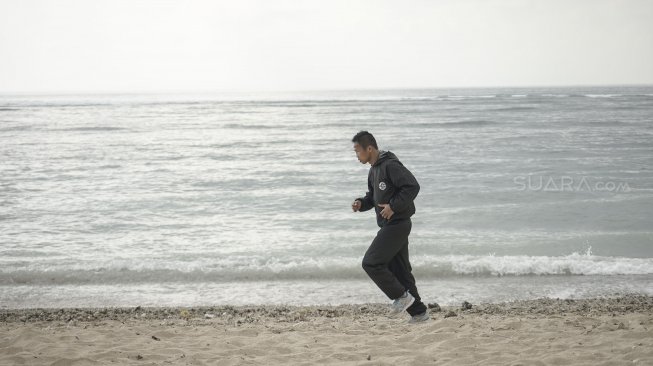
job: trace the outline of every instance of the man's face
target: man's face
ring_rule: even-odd
[[[363,164],[365,164],[369,162],[371,155],[371,145],[370,147],[369,145],[367,149],[365,149],[358,143],[354,143],[354,150],[356,154],[359,161]]]

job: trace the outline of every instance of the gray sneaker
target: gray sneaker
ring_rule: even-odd
[[[413,323],[418,323],[423,322],[429,319],[430,319],[428,311],[425,311],[425,312],[421,314],[417,314],[411,317],[412,318],[408,320],[408,323],[412,324]]]
[[[393,304],[391,306],[391,313],[393,314],[397,314],[402,312],[412,305],[415,300],[415,299],[407,290],[402,296],[394,300]]]

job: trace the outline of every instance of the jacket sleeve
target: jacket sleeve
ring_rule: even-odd
[[[394,212],[400,212],[406,210],[418,194],[420,187],[414,175],[402,164],[397,161],[387,165],[387,177],[395,188],[395,193],[388,203]]]
[[[368,191],[364,197],[356,198],[361,201],[361,207],[359,211],[363,212],[371,209],[374,208],[373,191],[374,193],[370,177],[368,175]]]

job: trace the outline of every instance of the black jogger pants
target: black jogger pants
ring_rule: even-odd
[[[411,272],[412,268],[409,261],[408,248],[408,237],[413,224],[409,218],[386,223],[379,231],[366,252],[362,261],[362,267],[379,288],[391,299],[395,299],[403,295],[407,289],[415,299],[414,303],[406,310],[411,315],[422,314],[427,307],[422,303],[415,284],[415,279]]]

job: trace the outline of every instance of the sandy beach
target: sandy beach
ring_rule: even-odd
[[[179,308],[89,308],[0,310],[0,365],[94,365],[117,364],[153,365],[322,364],[368,365],[426,364],[445,365],[653,365],[653,297],[640,296],[627,297],[577,300],[543,299],[495,304],[471,304],[471,308],[431,306],[431,320],[418,324],[406,324],[408,316],[391,317],[385,304],[325,306],[231,306]]]

